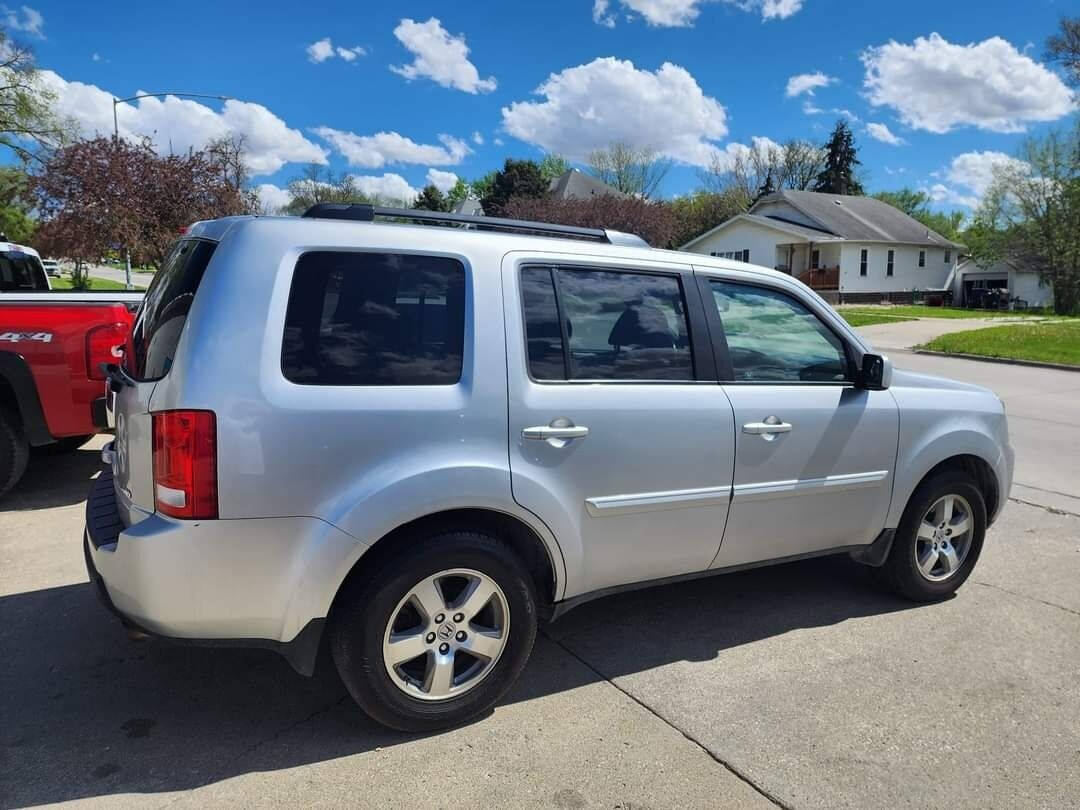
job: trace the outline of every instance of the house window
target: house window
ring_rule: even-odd
[[[729,259],[749,263],[750,259],[750,251],[746,249],[747,250],[711,252],[710,255],[714,257]]]
[[[820,250],[813,250],[811,253],[811,269],[820,269]]]
[[[860,276],[867,276],[868,260],[868,250],[863,248],[860,252]]]
[[[886,275],[891,277],[894,273],[894,250],[889,249],[887,253],[887,260]]]
[[[926,257],[926,250],[920,250],[919,253],[918,266],[921,268],[925,267]]]
[[[944,262],[947,264],[951,263],[951,250],[946,249],[944,253]]]

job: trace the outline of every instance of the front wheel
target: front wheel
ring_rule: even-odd
[[[973,477],[960,470],[949,470],[938,474],[921,484],[912,496],[899,524],[889,556],[879,571],[884,583],[895,592],[915,601],[925,602],[939,600],[952,595],[969,576],[981,552],[987,523],[985,499]]]
[[[431,731],[462,724],[486,712],[516,680],[530,655],[537,629],[536,597],[531,577],[511,548],[495,537],[482,533],[456,531],[426,538],[380,564],[341,595],[331,623],[331,650],[342,680],[359,706],[378,722],[395,729],[413,732]]]

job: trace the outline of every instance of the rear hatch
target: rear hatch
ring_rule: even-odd
[[[121,519],[129,527],[155,511],[153,470],[152,423],[149,407],[156,383],[168,375],[178,348],[185,323],[204,273],[216,246],[215,242],[200,239],[184,238],[173,245],[155,276],[138,311],[124,361],[125,379],[111,382],[108,403],[111,423],[115,425],[113,464],[114,482]]]

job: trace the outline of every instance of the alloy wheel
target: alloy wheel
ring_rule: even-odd
[[[937,499],[923,517],[918,528],[914,554],[916,565],[921,575],[930,582],[946,581],[960,569],[969,552],[974,529],[971,505],[961,495],[949,494]]]

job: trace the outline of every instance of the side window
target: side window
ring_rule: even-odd
[[[894,276],[894,250],[887,250],[887,255],[886,276]]]
[[[576,380],[694,380],[694,371],[688,335],[686,308],[679,280],[675,277],[631,272],[564,269],[526,268],[521,272],[530,373],[537,380],[565,379]],[[561,329],[558,320],[561,314],[564,323]]]
[[[868,250],[863,248],[860,252],[860,276],[867,276],[868,258]]]
[[[918,257],[918,267],[922,268],[925,267],[926,261],[926,250],[920,250]]]
[[[449,385],[461,380],[464,337],[465,279],[464,266],[455,259],[403,254],[322,251],[303,254],[295,267],[286,314],[282,355],[282,374],[293,382],[311,385]]]
[[[791,296],[775,290],[743,284],[712,281],[713,299],[719,311],[736,382],[841,382],[848,379],[848,361],[842,342],[818,317]]]

